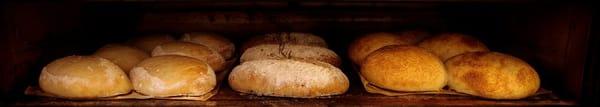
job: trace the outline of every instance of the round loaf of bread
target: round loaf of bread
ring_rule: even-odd
[[[379,49],[367,56],[361,67],[360,74],[370,83],[378,87],[396,91],[439,91],[445,86],[447,81],[445,68],[442,62],[438,57],[424,49],[414,46],[409,46],[391,45]]]
[[[89,56],[68,56],[54,61],[45,66],[41,72],[39,80],[39,87],[45,92],[58,96],[68,98],[90,98],[109,97],[128,93],[131,91],[132,87],[131,83],[126,74],[116,65],[110,61],[101,57]]]
[[[495,99],[521,99],[535,94],[540,85],[540,80],[535,70],[525,62],[513,56],[495,52],[470,52],[468,53],[462,54],[447,60],[445,64],[447,68],[449,77],[448,86],[452,89],[456,91],[486,98]]]
[[[130,43],[134,46],[143,50],[150,53],[151,52],[152,52],[155,47],[161,44],[175,41],[175,39],[169,35],[160,35],[156,34],[158,35],[149,35],[141,37],[136,38],[130,41]]]
[[[455,33],[444,33],[437,36],[426,39],[419,43],[418,46],[429,50],[433,53],[437,55],[444,61],[452,57],[463,53],[470,52],[485,51],[489,51],[485,44],[476,39],[463,34]]]
[[[333,65],[337,67],[341,66],[341,60],[335,52],[326,48],[310,46],[288,44],[290,45],[282,44],[267,44],[255,46],[246,50],[241,56],[240,61],[243,62],[255,60],[272,59],[296,59],[311,60],[325,62]]]
[[[318,36],[309,33],[291,32],[281,32],[279,33],[270,33],[265,35],[259,36],[254,37],[250,39],[242,45],[242,52],[243,52],[247,49],[258,45],[267,44],[294,44],[301,45],[314,46],[327,48],[327,44],[324,39]]]
[[[235,45],[229,40],[228,39],[216,34],[206,33],[187,33],[182,36],[181,40],[184,41],[199,44],[204,45],[218,52],[226,59],[228,59],[232,58],[235,49]]]
[[[218,72],[222,71],[225,67],[226,63],[224,58],[217,52],[211,49],[206,46],[187,42],[172,42],[168,43],[165,43],[160,45],[156,47],[152,53],[152,56],[173,55],[177,55],[190,57],[198,59],[205,62],[209,64],[211,68]]]
[[[188,57],[173,55],[169,55],[165,56],[158,56],[149,58],[141,62],[131,70],[130,77],[135,91],[145,95],[157,97],[180,96],[198,96],[206,94],[215,88],[217,84],[214,71],[203,61]]]
[[[101,48],[96,51],[93,55],[105,58],[118,65],[123,70],[128,73],[131,69],[134,66],[141,61],[151,56],[146,52],[142,50],[137,48],[119,44],[107,44]]]
[[[398,34],[384,32],[372,33],[358,38],[351,43],[348,50],[348,54],[351,60],[356,64],[361,64],[365,57],[374,51],[385,46],[394,45],[413,45],[415,44],[425,37],[428,36],[428,33],[420,31],[404,31],[406,32],[396,33]]]
[[[345,92],[349,87],[349,81],[348,79],[341,70],[329,64],[316,61],[306,61],[286,59],[287,60],[275,60],[267,59],[265,60],[254,60],[245,62],[235,67],[229,76],[228,81],[233,90],[244,93],[269,96],[289,97],[302,98],[311,98],[321,96],[337,95]]]

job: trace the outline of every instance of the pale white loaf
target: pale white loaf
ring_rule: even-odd
[[[245,62],[235,67],[229,76],[229,83],[232,89],[240,92],[260,95],[286,97],[305,98],[309,98],[321,96],[337,95],[346,92],[349,86],[349,81],[348,79],[341,70],[329,64],[316,61],[306,61],[286,59],[287,60],[274,60],[268,59],[266,60],[257,60]]]

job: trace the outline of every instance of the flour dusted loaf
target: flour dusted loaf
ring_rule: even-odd
[[[445,86],[447,81],[445,68],[441,60],[436,56],[425,49],[414,46],[410,46],[390,45],[377,50],[366,57],[361,67],[360,74],[370,83],[378,87],[390,90],[399,91],[440,91]]]
[[[148,35],[140,37],[134,38],[133,40],[129,41],[131,45],[132,45],[141,49],[149,53],[152,52],[155,47],[161,44],[175,41],[175,39],[169,35],[163,34],[155,34],[153,35]]]
[[[110,61],[101,57],[89,56],[68,56],[54,61],[45,66],[41,72],[39,79],[39,86],[43,91],[60,97],[69,98],[95,98],[115,96],[128,93],[131,91],[132,87],[131,83],[126,74],[116,65]]]
[[[224,58],[217,52],[213,50],[206,46],[187,42],[171,42],[169,43],[165,43],[158,46],[153,50],[152,55],[153,56],[173,55],[177,55],[190,57],[198,59],[204,61],[209,64],[212,69],[219,72],[225,69],[226,63]]]
[[[165,56],[158,56],[149,58],[141,62],[133,68],[130,73],[130,77],[135,91],[144,95],[157,97],[180,96],[198,96],[206,94],[215,88],[217,84],[214,71],[203,61],[188,57],[173,55],[167,55]]]
[[[341,66],[341,60],[335,52],[326,48],[321,47],[307,46],[303,45],[285,44],[266,44],[255,46],[246,50],[242,55],[240,59],[241,62],[245,62],[254,60],[271,59],[296,59],[311,60],[325,62],[333,65],[337,67]]]
[[[446,61],[446,66],[448,70],[449,79],[448,86],[452,89],[456,91],[482,97],[492,99],[521,99],[535,94],[540,85],[540,80],[535,70],[525,62],[515,57],[497,52],[470,52],[452,58]]]
[[[425,37],[429,35],[427,32],[419,31],[404,31],[406,32],[394,33],[381,32],[375,33],[371,33],[360,37],[353,41],[350,45],[348,50],[348,54],[351,60],[356,64],[361,64],[364,58],[369,54],[376,50],[385,46],[394,45],[413,45],[417,43]]]
[[[219,35],[210,33],[202,33],[197,32],[193,33],[187,33],[182,36],[181,40],[184,41],[199,44],[204,45],[216,51],[220,54],[226,59],[228,59],[232,58],[235,49],[235,45],[228,39]]]
[[[488,51],[490,51],[489,50],[485,44],[476,39],[466,35],[458,33],[443,33],[441,34],[424,40],[418,44],[418,46],[429,50],[433,53],[437,55],[444,61],[454,56],[459,55],[463,53],[469,52]]]
[[[151,56],[150,55],[150,54],[140,49],[133,47],[120,44],[108,44],[100,48],[92,55],[108,59],[109,60],[118,65],[124,71],[128,73],[131,69],[134,66],[141,61]]]
[[[318,36],[309,33],[293,32],[281,32],[279,33],[270,33],[265,35],[253,37],[243,44],[242,47],[241,52],[243,52],[247,49],[258,45],[267,44],[294,44],[301,45],[314,46],[327,48],[328,47],[326,41],[322,38]]]
[[[348,79],[341,70],[329,64],[316,61],[307,61],[287,59],[283,60],[278,60],[267,59],[263,60],[254,60],[245,62],[235,67],[229,76],[228,81],[233,90],[246,93],[269,96],[304,98],[311,98],[321,96],[337,95],[345,92],[349,86],[349,81]]]

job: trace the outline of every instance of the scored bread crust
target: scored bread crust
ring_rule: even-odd
[[[426,32],[414,31],[404,31],[406,32],[396,33],[391,33],[383,32],[371,33],[360,37],[353,41],[350,45],[348,50],[348,54],[350,58],[355,64],[359,64],[363,61],[366,56],[376,50],[385,46],[394,45],[413,45],[415,44],[428,35]]]
[[[228,59],[232,58],[235,49],[235,45],[228,39],[219,35],[210,33],[203,33],[195,32],[193,33],[188,33],[184,34],[181,38],[181,41],[189,42],[204,45],[218,52],[226,59]]]
[[[387,89],[397,91],[440,91],[446,84],[446,72],[442,61],[436,56],[430,53],[426,50],[415,46],[410,46],[390,45],[377,50],[366,57],[361,67],[360,74],[370,83],[376,86]]]
[[[535,70],[524,61],[512,56],[496,52],[468,52],[454,57],[450,59],[445,63],[448,70],[449,79],[448,86],[452,89],[456,91],[486,98],[495,99],[520,99],[535,94],[540,85],[540,80]]]
[[[161,44],[175,41],[175,39],[169,35],[153,34],[155,35],[149,35],[141,37],[135,38],[133,40],[129,41],[130,44],[145,51],[149,53],[151,53],[155,47]]]
[[[241,48],[241,52],[243,52],[247,49],[258,45],[267,44],[292,44],[301,45],[314,46],[327,48],[328,46],[325,40],[319,36],[308,33],[294,32],[280,32],[278,33],[270,33],[265,35],[257,36],[251,38],[243,44]]]
[[[329,64],[316,61],[296,60],[292,59],[278,60],[267,59],[265,60],[254,60],[245,62],[235,67],[229,76],[228,81],[233,90],[244,93],[269,96],[289,97],[300,98],[310,98],[322,96],[337,95],[346,92],[349,87],[349,80],[341,70]]]
[[[125,73],[115,64],[104,58],[92,56],[68,56],[54,61],[45,66],[41,72],[39,79],[39,86],[43,91],[60,97],[71,98],[93,98],[108,97],[130,93],[132,87],[131,82]]]
[[[458,33],[443,33],[439,35],[429,38],[426,39],[419,43],[418,46],[429,50],[438,56],[444,61],[454,56],[459,55],[463,53],[469,52],[488,51],[490,51],[489,50],[485,44],[474,38],[467,35],[462,34]]]
[[[168,43],[162,44],[156,47],[152,53],[152,56],[174,55],[177,55],[190,57],[198,59],[204,61],[209,64],[211,68],[218,72],[220,72],[225,69],[226,65],[225,59],[217,52],[211,49],[206,46],[187,42],[172,42]]]
[[[138,63],[147,58],[151,56],[146,52],[140,49],[120,44],[108,44],[100,48],[92,55],[100,57],[105,58],[118,65],[124,71],[127,73]]]
[[[337,67],[341,66],[341,60],[337,54],[333,51],[326,48],[310,46],[301,45],[285,44],[266,44],[255,46],[246,50],[242,55],[239,62],[253,61],[251,60],[274,59],[297,59],[310,60],[319,61],[331,64]]]
[[[134,89],[137,92],[149,96],[159,97],[180,96],[198,96],[206,94],[215,88],[217,84],[216,81],[216,76],[213,70],[203,61],[188,57],[172,55],[162,56],[152,57],[140,62],[137,66],[132,69],[130,76]]]

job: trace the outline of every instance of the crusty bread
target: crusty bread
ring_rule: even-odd
[[[446,84],[446,72],[443,63],[438,57],[424,49],[414,46],[409,46],[391,45],[379,49],[367,56],[362,64],[360,74],[368,81],[374,85],[382,88],[397,91],[440,91]]]
[[[124,71],[128,73],[131,69],[131,68],[141,61],[151,56],[146,52],[140,49],[120,44],[107,44],[101,48],[96,51],[93,55],[108,59],[109,60],[118,65]]]
[[[429,38],[426,39],[419,43],[418,46],[429,50],[433,53],[437,55],[444,61],[452,57],[463,53],[470,52],[485,51],[489,51],[489,50],[486,46],[486,45],[476,39],[466,35],[458,33],[443,33],[439,35]]]
[[[234,54],[235,46],[230,40],[219,35],[210,33],[187,33],[182,36],[181,40],[184,41],[199,44],[204,45],[218,52],[226,59],[228,59],[232,58],[233,54]]]
[[[188,57],[172,55],[152,57],[141,62],[132,69],[130,76],[135,91],[145,95],[157,97],[180,96],[199,96],[207,93],[217,86],[215,72],[203,61]]]
[[[241,52],[243,52],[247,49],[258,45],[267,44],[294,44],[301,45],[314,46],[327,48],[327,44],[324,39],[318,36],[309,33],[293,32],[282,32],[278,33],[270,33],[265,35],[253,37],[243,44],[242,47]]]
[[[210,66],[213,69],[218,72],[222,71],[225,67],[225,59],[217,52],[203,45],[196,44],[187,42],[171,42],[169,43],[165,43],[160,45],[156,47],[152,53],[152,56],[173,55],[178,55],[190,57],[198,59],[207,62]]]
[[[375,33],[371,33],[358,38],[351,43],[348,50],[348,54],[350,58],[355,64],[359,64],[363,61],[366,56],[376,50],[385,46],[394,45],[414,45],[425,37],[428,36],[428,32],[418,31],[404,31],[406,32],[394,33],[381,32]]]
[[[530,96],[536,93],[540,85],[540,80],[535,70],[525,62],[513,56],[495,52],[470,52],[459,55],[448,60],[445,63],[448,70],[449,79],[448,86],[452,89],[456,91],[482,97],[493,99],[518,99]]]
[[[175,39],[169,35],[166,35],[157,34],[153,35],[149,35],[135,38],[129,42],[131,45],[141,49],[149,53],[152,52],[155,47],[161,44],[175,41]]]
[[[316,61],[305,61],[288,59],[282,60],[277,60],[268,59],[264,60],[254,60],[245,62],[235,67],[229,76],[229,83],[232,89],[240,92],[260,95],[285,97],[308,98],[323,96],[336,95],[344,93],[349,87],[349,81],[348,79],[341,70],[329,64]]]
[[[267,44],[255,46],[246,50],[241,56],[240,61],[243,62],[255,60],[270,59],[295,59],[312,60],[324,62],[331,64],[337,67],[341,66],[341,60],[335,52],[326,48],[310,46],[288,44],[290,45],[282,44]]]
[[[48,93],[67,98],[94,98],[115,96],[117,95],[126,94],[130,92],[132,88],[130,81],[125,73],[116,65],[110,61],[101,57],[89,56],[68,56],[54,61],[45,66],[41,72],[39,80],[39,85],[42,90]]]

